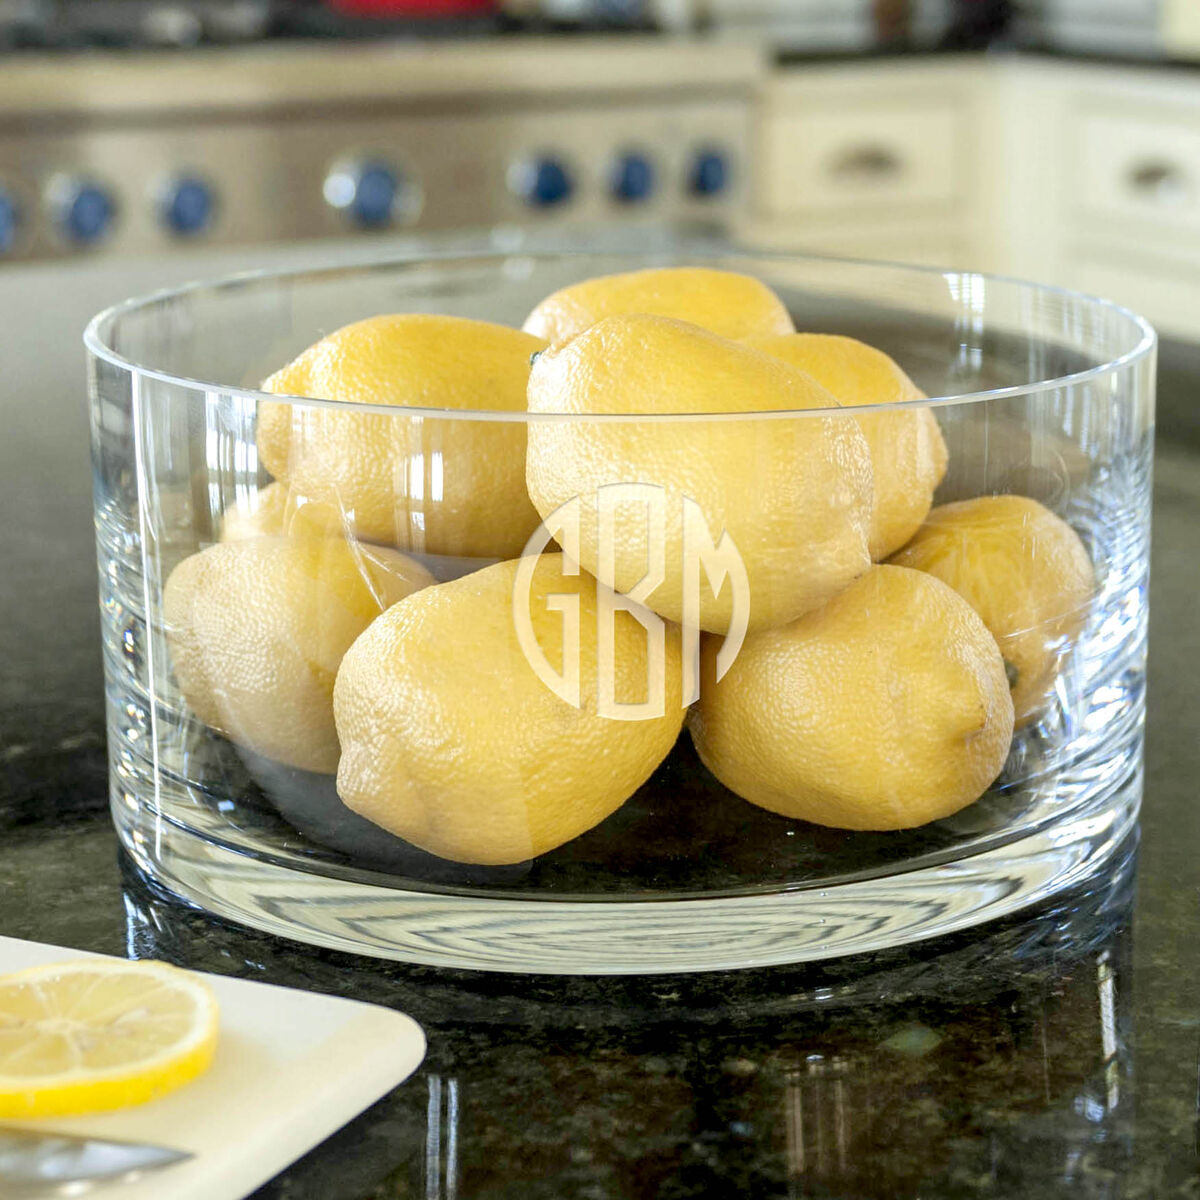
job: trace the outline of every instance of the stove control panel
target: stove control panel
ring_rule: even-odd
[[[691,88],[570,98],[535,97],[520,102],[401,106],[323,105],[308,112],[290,108],[178,115],[149,113],[117,119],[0,125],[0,262],[92,255],[153,254],[181,246],[259,244],[403,230],[409,232],[622,221],[729,223],[745,203],[751,108],[746,91]]]

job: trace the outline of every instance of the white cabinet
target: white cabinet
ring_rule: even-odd
[[[1200,338],[1200,72],[1004,56],[852,62],[782,69],[766,89],[759,108],[754,218],[744,231],[750,238],[780,247],[1004,272],[1098,293],[1142,311],[1166,333]]]
[[[1200,74],[1176,69],[1018,61],[1011,65],[1023,89],[1010,117],[1016,134],[1010,153],[1020,155],[1024,146],[1035,167],[1026,176],[1027,187],[1014,188],[1008,198],[1012,235],[1008,256],[1014,271],[1106,296],[1141,312],[1166,333],[1200,339]]]
[[[777,164],[764,181],[763,200],[770,212],[782,215],[885,211],[908,206],[949,205],[961,198],[961,117],[952,107],[934,100],[913,102],[883,111],[872,105],[837,111],[785,111],[773,115],[764,125],[761,151],[768,161]]]
[[[1200,338],[1200,264],[1148,262],[1137,256],[1126,257],[1118,251],[1082,253],[1074,263],[1071,276],[1073,285],[1080,290],[1112,299],[1146,316],[1163,332],[1190,338]]]
[[[1090,216],[1121,223],[1134,230],[1153,225],[1171,225],[1184,234],[1200,235],[1200,118],[1200,114],[1143,111],[1128,115],[1103,110],[1081,114],[1077,124],[1080,174],[1078,199],[1081,210]]]
[[[804,65],[778,72],[763,94],[759,108],[754,213],[748,232],[758,239],[786,248],[958,265],[971,261],[976,215],[972,202],[978,173],[973,144],[983,120],[975,75],[978,59]]]

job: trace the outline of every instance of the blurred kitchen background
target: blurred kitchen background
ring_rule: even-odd
[[[4,0],[0,0],[0,310],[9,336],[32,337],[78,365],[77,336],[91,308],[144,289],[250,266],[370,258],[434,235],[461,233],[505,246],[587,230],[597,237],[658,239],[708,232],[775,246],[1007,272],[1101,293],[1144,311],[1169,334],[1200,336],[1200,8],[1198,0]]]

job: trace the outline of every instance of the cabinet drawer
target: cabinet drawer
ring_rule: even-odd
[[[1165,224],[1200,233],[1200,110],[1196,110],[1188,121],[1182,113],[1174,119],[1091,113],[1083,118],[1082,125],[1079,199],[1086,213],[1153,231]]]
[[[957,113],[944,105],[910,103],[891,108],[875,107],[838,111],[791,111],[768,113],[763,126],[761,195],[765,209],[772,214],[878,209],[883,207],[946,205],[960,195],[960,121]]]

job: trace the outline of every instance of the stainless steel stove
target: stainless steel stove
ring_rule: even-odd
[[[759,49],[743,43],[627,36],[397,43],[267,43],[236,48],[10,55],[0,71],[0,255],[8,261],[158,254],[190,247],[251,246],[386,233],[610,224],[726,226],[746,198],[752,96],[764,66]]]

